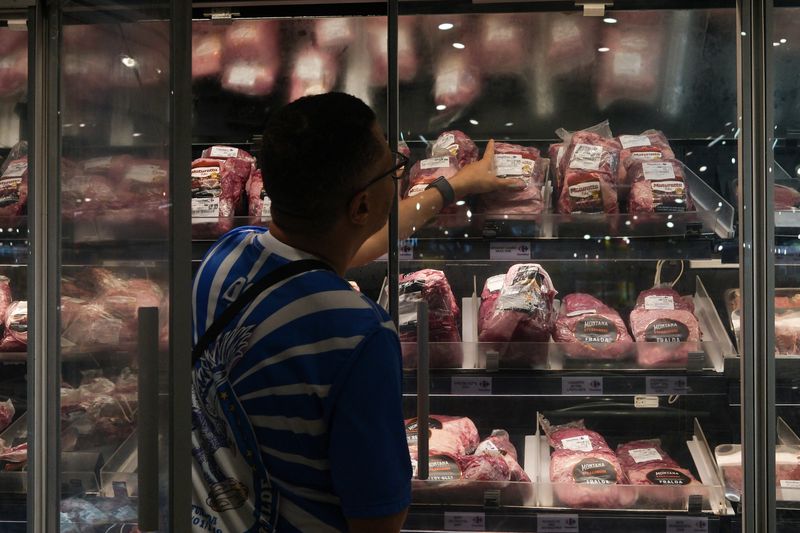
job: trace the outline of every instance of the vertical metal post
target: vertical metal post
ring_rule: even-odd
[[[398,45],[399,0],[388,0],[387,29],[388,72],[387,95],[387,136],[392,149],[397,151],[399,136],[399,93],[397,55]],[[397,325],[399,317],[399,289],[398,285],[399,275],[399,226],[398,185],[395,180],[395,192],[394,201],[389,220],[388,282],[389,286],[389,313]]]
[[[169,503],[168,530],[173,533],[188,532],[191,528],[191,414],[190,396],[192,283],[191,260],[191,218],[189,186],[185,176],[189,175],[191,163],[191,124],[192,104],[191,81],[191,2],[187,0],[172,0],[171,5],[170,79],[171,89],[170,116],[170,194],[171,203],[170,218],[171,239],[169,250],[170,309],[169,314],[169,414]]]
[[[137,434],[138,455],[137,470],[138,494],[138,528],[143,533],[159,531],[159,323],[157,307],[138,308],[138,401]]]
[[[60,169],[60,116],[59,67],[61,48],[60,30],[61,26],[60,12],[57,4],[38,2],[33,12],[32,38],[29,42],[34,57],[29,68],[29,100],[33,103],[28,115],[32,125],[30,140],[28,224],[30,253],[28,281],[30,319],[29,324],[28,365],[30,378],[28,391],[29,453],[28,530],[37,533],[58,531],[60,527],[60,386],[61,380],[59,331],[60,273],[59,173]]]
[[[741,388],[742,392],[742,437],[744,468],[743,531],[750,533],[770,533],[775,531],[775,453],[776,431],[775,407],[774,324],[773,296],[774,292],[774,227],[772,177],[773,158],[771,141],[773,136],[771,38],[771,1],[753,0],[737,0],[738,111],[742,136],[739,144],[740,230],[740,284],[743,295]]]
[[[430,380],[429,324],[428,303],[422,300],[417,306],[417,401],[417,433],[418,437],[417,446],[417,477],[423,481],[429,478],[429,426],[430,406],[429,402]]]

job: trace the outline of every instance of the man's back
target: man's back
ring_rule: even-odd
[[[345,517],[383,516],[398,512],[407,507],[410,467],[402,423],[399,345],[393,324],[385,312],[333,272],[318,270],[291,277],[264,292],[237,317],[195,369],[193,387],[194,523],[197,530],[242,531],[254,525],[253,516],[276,524],[278,531],[345,531]],[[241,228],[228,233],[208,253],[197,274],[194,286],[194,342],[248,286],[284,263],[313,257],[288,246],[258,228]],[[270,516],[277,507],[279,518]]]

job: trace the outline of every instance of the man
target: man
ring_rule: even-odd
[[[356,291],[342,278],[350,266],[367,263],[386,252],[389,237],[386,225],[395,192],[393,180],[402,172],[403,158],[391,153],[372,111],[359,99],[339,92],[299,99],[276,113],[265,130],[262,164],[266,192],[272,200],[272,223],[269,231],[252,227],[235,229],[221,238],[208,252],[197,273],[193,290],[195,343],[251,285],[289,264],[312,259],[325,263],[280,280],[262,291],[204,348],[193,370],[193,526],[195,531],[362,532],[399,532],[409,504],[411,470],[401,407],[401,353],[395,326],[384,310]],[[490,141],[484,159],[465,168],[448,182],[426,191],[400,206],[405,237],[414,226],[421,226],[449,200],[518,184],[496,178],[492,170],[493,145]]]

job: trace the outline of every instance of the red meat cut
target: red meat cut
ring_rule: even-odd
[[[399,83],[407,83],[413,81],[417,74],[419,65],[419,60],[416,47],[415,27],[417,22],[415,16],[401,16],[398,22],[397,49],[397,70]],[[372,62],[371,84],[378,87],[385,86],[388,79],[388,55],[387,51],[388,39],[388,30],[386,20],[378,18],[366,20],[367,30],[367,44]]]
[[[566,296],[562,303],[560,315],[556,321],[553,340],[563,344],[563,351],[567,357],[579,359],[623,359],[629,355],[633,345],[625,324],[619,314],[599,300],[587,294],[575,293]]]
[[[615,139],[607,138],[590,131],[580,131],[573,134],[561,162],[560,170],[564,177],[564,181],[558,203],[559,213],[618,213],[616,180],[618,169],[620,146]]]
[[[310,45],[302,49],[295,55],[290,76],[289,102],[305,96],[321,94],[331,91],[335,86],[338,74],[338,69],[335,58],[325,51]]]
[[[682,467],[662,449],[660,440],[654,439],[628,442],[617,447],[617,455],[630,484],[637,485],[679,486],[698,484],[690,471]]]
[[[457,170],[479,159],[479,152],[477,147],[470,137],[461,131],[457,130],[443,131],[437,138],[435,142],[429,147],[428,154],[431,157],[438,157],[451,156],[456,158],[457,166]]]
[[[270,210],[271,202],[264,189],[262,173],[260,169],[254,169],[245,185],[248,203],[248,214],[250,222],[257,225],[271,216]]]
[[[461,51],[446,52],[439,58],[434,69],[434,86],[433,90],[434,100],[437,105],[443,105],[449,108],[460,108],[469,105],[477,98],[481,91],[481,75],[475,63],[468,54]]]
[[[15,407],[13,404],[10,398],[4,402],[0,402],[0,431],[2,431],[8,427],[11,423],[14,417],[15,413]]]
[[[518,462],[518,457],[517,452],[514,446],[510,441],[509,435],[505,430],[499,429],[495,429],[490,436],[479,444],[475,451],[475,455],[489,455],[501,457],[506,462],[509,472],[509,479],[512,481],[521,481],[530,482],[530,479]]]
[[[480,196],[482,209],[487,213],[494,214],[534,215],[542,212],[544,208],[542,190],[546,169],[545,165],[540,159],[538,149],[505,143],[496,143],[494,160],[497,177],[520,180],[524,187],[519,189],[494,191]]]
[[[481,300],[478,319],[478,332],[484,331],[486,321],[493,313],[497,298],[499,297],[503,284],[505,278],[505,274],[500,274],[487,279],[481,294]]]
[[[26,212],[28,191],[28,161],[26,156],[22,158],[12,161],[7,167],[0,178],[0,216],[7,216],[14,217],[23,215]]]
[[[480,44],[482,70],[487,75],[510,74],[517,74],[522,71],[522,67],[527,56],[525,45],[528,41],[523,24],[521,14],[492,14],[481,16],[479,24],[478,37]]]
[[[661,212],[669,213],[691,211],[694,207],[682,165],[679,161],[672,159],[666,159],[658,161],[644,161],[636,159],[629,159],[626,164],[628,178],[632,184],[629,199],[628,212],[634,214]]]
[[[9,277],[4,276],[0,276],[0,320],[4,320],[9,306],[13,300],[12,301],[12,296]]]
[[[200,219],[201,223],[216,223],[220,231],[227,231],[232,225],[231,217],[241,212],[242,199],[246,183],[252,171],[253,163],[249,160],[232,157],[224,160],[208,158],[202,158],[195,160],[192,164],[192,217]]]
[[[457,457],[473,453],[480,442],[478,431],[473,421],[466,417],[459,417],[440,415],[429,415],[429,455],[449,454]],[[417,459],[418,436],[418,426],[416,417],[405,421],[407,441],[412,459]]]
[[[696,345],[702,340],[698,322],[694,314],[694,307],[690,300],[682,297],[670,287],[658,287],[640,292],[635,306],[630,315],[630,323],[633,336],[637,343],[637,363],[643,367],[657,367],[680,366],[687,364],[689,352],[700,348]]]
[[[449,180],[458,172],[459,168],[456,158],[448,155],[432,157],[418,161],[410,169],[408,189],[405,194],[405,198],[411,198],[423,192],[427,186],[441,176]],[[468,208],[464,205],[450,205],[440,210],[439,215],[446,215],[438,220],[439,224],[445,226],[455,226],[467,219]]]
[[[192,22],[192,79],[197,79],[207,77],[215,77],[219,76],[222,70],[223,60],[223,32],[219,30],[217,26],[204,22]]]
[[[620,135],[617,139],[621,146],[620,159],[618,171],[618,183],[621,184],[625,183],[630,184],[632,180],[626,178],[627,174],[627,168],[624,164],[630,159],[639,159],[649,161],[667,159],[675,159],[675,155],[668,142],[665,135],[661,132],[656,130],[648,130],[638,135]]]
[[[799,206],[800,206],[800,192],[793,188],[787,186],[775,184],[774,189],[774,202],[776,210],[791,210]]]
[[[548,155],[550,162],[550,171],[551,179],[554,183],[553,187],[556,194],[560,193],[563,183],[563,175],[560,170],[560,164],[566,149],[565,143],[555,143],[550,145],[548,151]]]
[[[482,481],[509,481],[511,475],[509,466],[503,457],[494,455],[483,454],[479,455],[472,455],[462,456],[457,459],[462,472],[463,479]]]

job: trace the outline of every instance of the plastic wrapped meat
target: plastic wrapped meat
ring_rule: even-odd
[[[482,208],[486,213],[495,214],[535,215],[541,213],[544,208],[542,189],[546,171],[546,162],[539,158],[539,151],[535,148],[503,143],[496,143],[494,160],[496,177],[519,180],[524,184],[524,188],[507,190],[499,190],[481,195],[480,200]]]
[[[682,297],[670,287],[658,287],[640,292],[635,306],[630,315],[630,324],[633,336],[637,343],[637,363],[643,367],[656,367],[685,366],[688,360],[688,352],[699,349],[693,344],[701,342],[701,334],[698,322],[694,314],[694,307],[690,300]]]
[[[630,354],[633,344],[625,323],[617,312],[599,300],[587,294],[575,293],[566,296],[562,302],[560,314],[556,322],[553,338],[556,342],[561,343],[566,356],[579,359],[609,359],[618,360],[626,358]]]
[[[481,294],[481,300],[478,319],[478,332],[483,331],[485,327],[485,321],[492,314],[503,285],[505,274],[500,274],[487,279]]]
[[[507,273],[493,309],[486,309],[488,316],[483,317],[483,330],[479,332],[480,342],[548,342],[553,325],[554,317],[553,302],[557,293],[547,272],[539,264],[519,264],[511,267]]]
[[[468,106],[477,98],[481,91],[481,75],[470,55],[462,51],[446,52],[440,57],[434,68],[434,100],[437,105],[456,108]]]
[[[598,33],[597,22],[590,17],[584,17],[577,13],[569,14],[554,14],[546,20],[551,21],[542,33],[545,39],[544,45],[546,49],[547,65],[556,74],[566,74],[590,65],[596,60],[596,48],[595,37]]]
[[[4,276],[0,276],[0,321],[5,319],[7,310],[12,301],[12,296],[9,277]]]
[[[795,355],[800,354],[800,313],[796,310],[780,310],[776,309],[775,318],[775,355]]]
[[[486,75],[509,74],[516,74],[522,71],[522,66],[526,58],[526,50],[525,45],[527,41],[524,22],[530,22],[523,14],[516,13],[514,14],[486,14],[480,17],[479,24],[478,37],[480,44],[482,70]]]
[[[410,198],[422,193],[431,183],[441,176],[450,179],[458,172],[459,167],[455,156],[444,156],[428,158],[415,162],[409,173],[409,182],[405,197]],[[469,208],[465,205],[451,205],[441,209],[438,215],[445,215],[437,219],[437,224],[443,227],[458,227],[468,220],[467,213]]]
[[[241,159],[249,162],[254,165],[257,159],[245,150],[229,146],[219,145],[215,145],[203,150],[201,154],[201,158],[207,158],[223,160],[234,158]]]
[[[259,60],[265,57],[273,58],[278,55],[279,45],[280,22],[273,20],[254,20],[234,20],[227,29],[224,36],[224,47],[225,61],[230,62],[241,59],[250,60]]]
[[[312,46],[306,46],[295,55],[290,77],[289,102],[293,101],[302,97],[326,93],[332,90],[336,84],[338,73],[338,68],[335,58],[328,53]]]
[[[666,159],[658,161],[645,161],[634,159],[629,159],[626,164],[628,177],[632,184],[629,197],[628,212],[634,214],[664,212],[669,213],[691,211],[694,207],[682,165],[679,161],[672,159]]]
[[[248,213],[251,223],[258,224],[271,216],[270,208],[271,202],[264,189],[262,173],[260,169],[256,169],[251,174],[245,186],[248,200]]]
[[[458,328],[460,311],[447,279],[442,271],[427,269],[400,276],[399,285],[399,323],[400,339],[403,344],[403,358],[404,368],[415,368],[417,359],[417,304],[421,301],[427,302],[429,317],[429,339],[432,344],[430,348],[430,367],[443,368],[461,367],[463,360],[463,354],[460,343],[461,339]]]
[[[387,49],[388,41],[388,31],[386,18],[371,18],[366,21],[367,29],[367,45],[372,61],[371,84],[380,87],[387,85],[388,75]],[[416,46],[415,28],[416,24],[416,16],[400,16],[398,23],[398,36],[397,69],[399,82],[404,83],[411,82],[417,76],[419,61]]]
[[[631,179],[626,179],[627,175],[627,168],[625,165],[629,159],[638,159],[649,161],[667,159],[675,159],[675,155],[668,142],[665,135],[661,131],[653,130],[648,130],[638,135],[620,135],[617,139],[621,146],[620,158],[618,172],[618,184],[628,183],[627,184],[633,183]]]
[[[9,337],[26,346],[27,342],[28,322],[27,301],[15,301],[9,305],[6,311],[4,320],[5,328],[5,336]]]
[[[340,53],[353,43],[355,38],[355,31],[354,26],[356,23],[356,19],[345,17],[325,17],[314,20],[313,24],[313,30],[316,45],[320,48],[335,53]]]
[[[462,456],[458,458],[459,466],[461,467],[463,479],[482,481],[506,481],[510,480],[510,469],[503,457],[487,454],[475,455]]]
[[[617,446],[617,455],[630,484],[635,485],[648,485],[673,487],[698,484],[690,471],[682,467],[662,449],[660,439],[633,441]],[[673,495],[669,499],[676,497],[682,499],[683,495],[679,492],[677,496]]]
[[[560,163],[566,149],[565,143],[555,143],[550,145],[548,152],[550,167],[550,172],[551,178],[554,184],[553,188],[556,193],[560,192],[563,182],[563,175],[560,170]]]
[[[250,176],[253,166],[251,161],[234,157],[224,160],[202,158],[195,160],[192,164],[191,176],[192,180],[192,218],[207,219],[199,221],[207,223],[212,219],[217,224],[220,232],[227,231],[232,224],[230,218],[239,213],[241,209],[245,185]]]
[[[428,155],[431,157],[438,157],[451,156],[456,158],[458,170],[469,164],[479,159],[479,152],[477,147],[470,137],[461,131],[457,130],[449,130],[441,133],[433,144],[429,146]]]
[[[208,77],[217,77],[221,74],[223,62],[223,34],[215,25],[202,22],[192,22],[192,79],[196,79]]]
[[[0,431],[2,431],[10,425],[14,417],[15,413],[15,408],[10,398],[8,400],[4,402],[0,402]]]
[[[28,75],[28,63],[29,61],[26,35],[28,33],[4,29],[0,33],[0,51],[2,51],[2,58],[0,58],[0,97],[11,97],[23,92],[27,89]]]
[[[776,184],[774,187],[774,202],[776,210],[792,210],[800,206],[800,192],[793,188],[783,185]]]
[[[510,440],[509,434],[505,430],[499,429],[495,429],[490,436],[479,444],[475,451],[475,456],[484,455],[490,455],[500,457],[506,462],[509,472],[509,479],[512,481],[521,481],[530,482],[530,479],[518,462],[518,457],[516,449]]]
[[[123,321],[117,318],[110,313],[101,305],[93,303],[87,303],[86,305],[82,305],[62,331],[62,337],[74,345],[83,346],[109,345],[113,346],[119,343],[122,330],[124,325]]]
[[[27,156],[23,158],[11,161],[0,177],[0,216],[19,216],[24,214],[27,207],[28,185],[28,163]]]
[[[429,455],[447,454],[457,457],[473,453],[480,442],[478,431],[473,421],[466,417],[457,417],[441,415],[429,415]],[[405,421],[407,441],[412,459],[416,459],[418,455],[417,451],[418,443],[418,426],[416,417]]]
[[[565,214],[578,213],[618,213],[616,180],[618,169],[620,146],[616,140],[604,137],[592,131],[580,131],[571,135],[570,142],[561,161],[560,171],[565,176],[558,203],[558,211]]]

